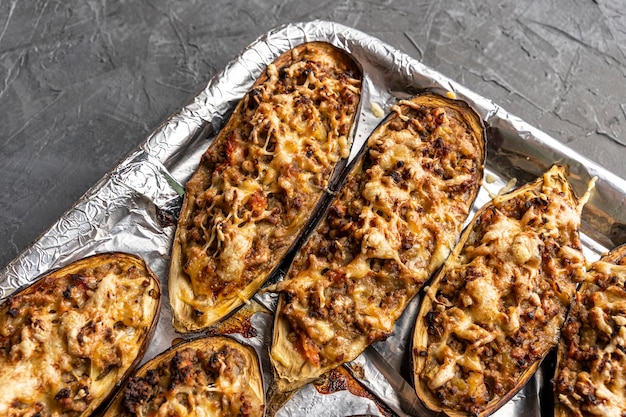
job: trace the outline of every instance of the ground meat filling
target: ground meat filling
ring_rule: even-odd
[[[594,264],[588,273],[588,278],[578,293],[563,329],[559,349],[559,358],[554,380],[554,385],[557,407],[567,415],[575,416],[592,415],[626,415],[626,381],[623,377],[626,373],[626,249],[622,247]]]
[[[46,276],[32,286],[8,299],[0,308],[0,415],[13,417],[38,415],[43,416],[76,417],[80,415],[96,402],[106,398],[117,381],[134,362],[143,344],[143,338],[152,323],[159,295],[153,279],[134,264],[116,262],[116,256],[105,256],[96,261],[84,260],[97,266],[73,269],[74,272],[64,274],[60,272]]]
[[[291,243],[308,218],[325,188],[337,162],[348,155],[349,149],[347,136],[359,101],[360,81],[351,70],[321,56],[321,52],[311,49],[303,52],[281,67],[269,65],[266,80],[248,93],[232,119],[214,145],[203,155],[198,173],[187,183],[187,193],[192,209],[181,226],[184,245],[184,271],[191,278],[195,294],[214,300],[233,296],[260,274],[268,273],[274,262]]]
[[[432,107],[403,101],[394,110],[394,117],[387,126],[370,137],[366,154],[358,166],[352,170],[322,222],[295,259],[287,278],[276,287],[283,293],[284,304],[279,316],[289,324],[288,338],[307,361],[320,367],[348,360],[352,346],[365,346],[388,337],[406,305],[442,261],[440,254],[448,253],[469,210],[481,176],[480,149],[475,135],[455,110],[448,107]]]
[[[580,217],[578,202],[565,182],[558,175],[547,173],[540,184],[510,197],[502,196],[480,211],[458,255],[448,260],[445,272],[432,287],[432,305],[424,317],[428,338],[425,351],[415,353],[426,358],[419,377],[443,407],[477,415],[519,387],[523,377],[533,364],[537,364],[557,342],[566,313],[577,286],[583,280],[584,260],[578,232]]]
[[[143,377],[131,377],[124,389],[120,416],[131,416],[176,415],[260,416],[263,412],[263,406],[259,399],[249,393],[249,386],[245,379],[246,369],[250,364],[240,351],[229,346],[224,346],[215,351],[187,348],[177,351],[170,360],[162,363],[156,368],[148,370]]]

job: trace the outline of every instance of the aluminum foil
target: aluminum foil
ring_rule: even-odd
[[[584,193],[591,178],[598,178],[583,213],[582,237],[587,258],[592,262],[602,253],[626,241],[626,182],[502,109],[496,104],[367,34],[333,22],[313,21],[286,25],[264,34],[238,55],[190,101],[160,126],[133,152],[97,183],[29,247],[0,272],[0,300],[37,279],[41,274],[92,254],[110,251],[124,251],[142,256],[161,280],[164,291],[163,307],[155,335],[144,357],[144,362],[166,349],[180,336],[171,327],[172,314],[168,304],[167,279],[170,247],[181,202],[182,186],[195,170],[201,156],[232,109],[265,67],[281,53],[305,41],[327,41],[350,52],[361,64],[365,74],[361,108],[350,158],[354,158],[370,133],[381,120],[374,109],[380,106],[386,113],[394,103],[425,88],[451,93],[468,102],[484,119],[488,130],[488,141],[485,180],[474,206],[474,211],[514,179],[518,185],[534,179],[556,162],[569,165],[571,182],[579,195]],[[278,416],[305,415],[334,416],[370,415],[418,415],[422,411],[411,395],[409,364],[409,340],[418,303],[416,297],[396,325],[393,336],[384,342],[377,342],[346,368],[373,395],[365,396],[341,388],[326,394],[310,385],[302,389],[277,412]],[[555,359],[548,357],[534,378],[495,415],[502,416],[552,415],[550,380]],[[253,331],[233,336],[255,347],[261,359],[267,387],[271,378],[267,354],[272,316],[265,308],[272,310],[275,300],[268,294],[258,297],[239,314],[249,314]]]

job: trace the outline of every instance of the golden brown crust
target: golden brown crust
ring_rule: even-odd
[[[270,354],[279,390],[293,390],[316,378],[326,371],[355,358],[371,343],[388,337],[407,304],[430,276],[441,264],[453,246],[478,190],[481,179],[484,154],[484,138],[481,120],[465,104],[433,94],[424,94],[394,106],[392,113],[370,137],[365,151],[353,168],[322,221],[297,255],[285,280],[273,288],[281,294],[274,325],[274,337]]]
[[[169,284],[175,329],[180,332],[196,331],[208,327],[247,301],[260,287],[300,234],[329,183],[336,166],[349,155],[351,130],[360,100],[361,74],[359,67],[348,54],[326,43],[313,42],[298,46],[280,56],[270,65],[240,102],[228,122],[203,156],[198,168],[186,186],[186,193],[173,245]]]
[[[225,417],[229,416],[250,417],[263,417],[264,403],[264,396],[261,373],[256,352],[252,347],[244,345],[227,336],[213,336],[200,338],[176,345],[144,364],[128,381],[105,412],[105,417],[145,417],[157,415],[196,416],[200,415]]]
[[[113,253],[88,257],[48,274],[27,288],[13,295],[0,306],[0,416],[57,416],[76,417],[89,415],[112,394],[115,387],[139,361],[156,326],[160,305],[160,289],[158,280],[143,261],[136,256],[120,253]]]
[[[555,417],[576,416],[607,415],[622,416],[626,414],[626,245],[615,249],[593,264],[586,277],[573,302],[559,342],[557,365],[554,378]]]
[[[481,208],[463,234],[456,248],[424,295],[417,319],[413,344],[414,373],[416,392],[427,407],[453,416],[488,415],[500,407],[518,391],[532,375],[549,350],[556,345],[560,329],[577,284],[581,281],[584,262],[579,234],[581,206],[567,181],[563,167],[555,166],[534,183],[526,185],[511,193],[497,197],[490,203]]]

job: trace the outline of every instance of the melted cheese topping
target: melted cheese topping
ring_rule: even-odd
[[[159,296],[150,277],[134,266],[119,265],[113,260],[100,266],[53,278],[45,277],[31,288],[10,298],[0,309],[0,416],[79,416],[95,401],[101,401],[111,392],[113,386],[133,362],[139,353],[143,338],[152,321]]]
[[[294,341],[295,348],[309,364],[321,370],[354,359],[369,343],[387,338],[408,303],[436,268],[440,266],[454,244],[472,203],[481,178],[482,156],[480,141],[468,127],[460,114],[454,108],[421,106],[418,101],[403,101],[393,108],[394,116],[369,137],[367,154],[351,172],[339,195],[333,202],[324,220],[296,257],[286,279],[274,288],[284,293],[284,306],[278,313],[278,319],[288,324],[288,333],[279,337]],[[272,357],[280,372],[289,373],[283,354],[273,350]]]
[[[182,266],[192,285],[184,300],[198,312],[193,319],[204,325],[202,312],[226,299],[239,298],[245,300],[252,295],[298,235],[328,184],[336,164],[349,155],[349,134],[359,100],[361,82],[348,64],[337,60],[338,53],[313,45],[291,51],[291,58],[268,66],[265,79],[259,83],[245,96],[227,125],[203,157],[199,169],[187,184],[186,203],[179,225],[183,259]],[[252,282],[256,283],[256,289],[243,291]]]
[[[621,416],[626,414],[626,257],[621,259],[622,265],[615,265],[602,260],[594,263],[586,281],[577,295],[563,330],[562,337],[559,348],[559,360],[554,382],[557,403],[564,415],[580,416],[587,415],[602,415]]]
[[[264,408],[262,389],[259,385],[261,378],[257,362],[235,342],[198,346],[196,341],[194,347],[178,347],[163,360],[158,357],[140,370],[141,376],[132,377],[123,389],[120,407],[109,412],[104,416],[137,417],[167,416],[188,417],[237,417],[262,416]]]
[[[578,235],[581,205],[577,205],[565,178],[557,174],[556,168],[544,175],[540,186],[527,186],[508,196],[500,196],[480,211],[461,249],[447,261],[444,271],[428,294],[432,302],[431,310],[419,313],[428,331],[428,339],[416,347],[416,354],[427,359],[419,377],[444,407],[477,414],[520,386],[520,377],[556,344],[566,311],[584,269],[584,260]]]

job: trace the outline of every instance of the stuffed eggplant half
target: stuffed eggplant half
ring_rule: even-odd
[[[478,115],[465,103],[431,93],[426,93],[394,105],[391,113],[371,135],[323,218],[296,255],[285,279],[269,289],[280,293],[275,318],[270,358],[274,368],[277,391],[292,391],[315,379],[327,371],[355,358],[371,343],[386,339],[392,332],[395,323],[407,305],[434,271],[442,264],[456,242],[480,186],[485,148],[483,125]]]
[[[227,336],[213,336],[200,338],[178,344],[144,364],[128,381],[105,412],[104,417],[196,416],[217,417],[262,417],[264,410],[264,395],[261,372],[255,350]]]
[[[88,416],[111,395],[116,387],[140,360],[155,328],[160,307],[160,289],[158,280],[144,262],[138,257],[121,253],[110,253],[85,258],[46,275],[28,287],[9,297],[0,307],[0,416],[56,416],[77,417]]]
[[[186,185],[186,192],[173,244],[169,280],[169,292],[175,330],[183,333],[201,330],[215,323],[249,300],[263,284],[302,232],[338,167],[345,163],[350,151],[352,126],[359,107],[361,84],[361,69],[349,54],[327,43],[313,42],[299,45],[278,57],[263,73],[239,103],[227,123],[202,157],[198,168]]]
[[[418,313],[413,342],[414,382],[418,396],[428,408],[454,416],[485,416],[495,411],[519,391],[533,374],[549,350],[556,346],[565,316],[578,284],[582,281],[585,263],[579,236],[580,214],[587,195],[579,200],[575,195],[567,179],[565,167],[554,166],[537,180],[514,191],[497,197],[480,209],[462,236],[454,251],[425,293]]]
[[[559,342],[557,366],[553,382],[555,397],[555,417],[578,416],[576,417],[605,415],[620,416],[626,415],[626,244],[610,252],[592,265],[573,302]]]

